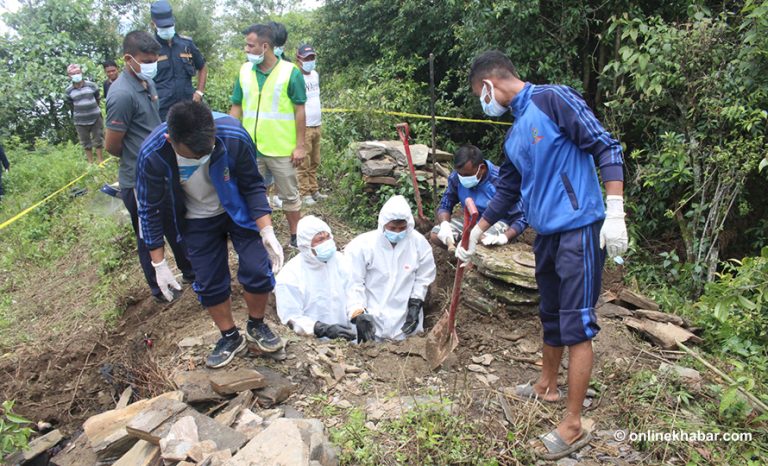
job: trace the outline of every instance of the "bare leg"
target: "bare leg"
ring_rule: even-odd
[[[87,148],[85,149],[84,149],[87,156],[87,159],[89,163],[93,163],[93,153],[92,149],[88,148]]]
[[[581,433],[581,410],[589,384],[593,362],[593,353],[592,342],[588,340],[569,347],[568,387],[567,408],[566,415],[557,428],[558,432],[563,440],[570,444],[577,440]]]
[[[263,318],[265,314],[265,310],[267,302],[269,295],[268,293],[259,294],[255,294],[245,291],[244,292],[244,297],[248,309],[248,313],[250,317],[257,318]]]
[[[539,380],[532,386],[542,400],[554,401],[558,400],[557,381],[558,372],[564,348],[562,347],[556,347],[544,344],[543,351],[543,362],[542,371]]]
[[[288,222],[291,235],[295,235],[297,231],[297,225],[300,218],[300,211],[291,212],[285,211],[285,215]]]
[[[100,165],[103,161],[103,149],[102,147],[98,147],[97,146],[96,151],[98,162]]]
[[[231,298],[228,298],[227,300],[220,304],[213,306],[207,308],[209,314],[220,331],[225,331],[235,327],[235,325],[231,310]]]

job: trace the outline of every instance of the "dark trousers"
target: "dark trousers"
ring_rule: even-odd
[[[136,236],[139,260],[147,282],[153,295],[160,295],[160,290],[156,281],[154,266],[152,266],[149,250],[141,236],[139,223],[137,202],[133,188],[121,189],[121,194],[124,204],[130,215],[133,228]],[[173,252],[178,267],[184,276],[191,278],[195,276],[191,264],[187,258],[185,246],[181,243],[177,242],[176,231],[173,221],[170,204],[161,210],[161,214],[163,222],[163,230],[168,244]]]

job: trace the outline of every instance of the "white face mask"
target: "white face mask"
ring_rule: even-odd
[[[147,81],[152,79],[156,76],[157,72],[157,62],[147,63],[139,63],[135,58],[131,56],[131,59],[135,62],[140,65],[140,70],[138,73],[132,66],[131,68],[136,74],[138,78]]]
[[[165,40],[169,40],[173,38],[175,34],[175,26],[171,26],[169,27],[162,28],[158,27],[157,30],[157,34],[160,38]]]
[[[305,72],[309,73],[315,69],[316,64],[316,60],[311,60],[313,61],[306,61],[301,63],[302,68]]]
[[[495,90],[492,81],[483,81],[483,87],[481,93],[480,100],[483,111],[489,116],[494,117],[500,116],[507,112],[507,108],[498,102],[495,98]],[[490,101],[486,103],[486,101],[490,96]]]
[[[274,53],[276,57],[282,57],[282,56],[284,52],[284,48],[282,47],[275,47],[274,49]]]
[[[248,53],[247,56],[248,61],[254,65],[258,65],[262,63],[264,59],[264,54],[257,55]]]
[[[75,75],[71,75],[71,81],[74,83],[78,83],[82,82],[83,78],[82,74],[73,74]]]

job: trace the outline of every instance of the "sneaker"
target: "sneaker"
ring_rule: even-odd
[[[309,195],[302,197],[302,204],[307,206],[311,206],[316,204],[317,203],[313,197]]]
[[[237,339],[232,340],[225,338],[220,338],[212,352],[206,359],[206,366],[210,368],[219,368],[229,364],[236,355],[246,349],[246,340],[242,334],[240,334]]]
[[[273,195],[270,200],[270,203],[273,209],[278,210],[282,209],[283,202],[282,204],[282,202],[277,195]]]
[[[298,249],[297,241],[297,237],[292,237],[289,243],[290,247],[297,249]]]
[[[266,323],[263,322],[252,327],[248,326],[246,334],[246,339],[250,342],[256,344],[262,351],[270,353],[278,351],[284,347],[284,343],[280,337],[272,332],[272,331]]]
[[[312,198],[313,196],[314,200],[319,202],[328,198],[329,196],[325,194],[323,194],[318,191],[314,193],[313,192]]]

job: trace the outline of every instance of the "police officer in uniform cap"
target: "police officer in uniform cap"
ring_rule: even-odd
[[[157,74],[154,80],[156,84],[159,100],[159,111],[161,119],[165,121],[167,112],[173,104],[185,100],[192,100],[199,102],[203,99],[208,70],[205,60],[191,38],[175,34],[175,22],[170,3],[165,0],[155,1],[151,6],[151,14],[152,22],[156,30],[156,37],[162,48],[158,60]],[[198,82],[197,89],[193,88],[191,79],[198,72]]]

